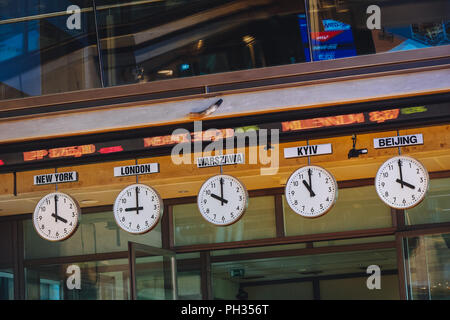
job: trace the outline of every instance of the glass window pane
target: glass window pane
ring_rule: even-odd
[[[41,15],[56,15],[65,14],[67,7],[74,3],[82,8],[89,7],[91,1],[89,0],[65,1],[57,0],[48,0],[44,1],[40,0],[2,0],[0,3],[0,20],[27,18],[30,16]]]
[[[450,24],[450,3],[445,0],[409,0],[403,1],[389,0],[385,1],[345,0],[338,1],[332,0],[309,0],[309,12],[311,32],[311,42],[313,61],[334,59],[374,53],[387,52],[415,49],[450,44],[449,32]],[[370,5],[376,5],[380,10],[380,14],[371,10],[369,15],[366,13]],[[376,21],[380,21],[379,26]]]
[[[450,221],[450,178],[446,178],[444,179],[434,179],[430,180],[430,187],[423,202],[414,208],[405,211],[405,222],[409,225],[433,223],[448,222]]]
[[[449,281],[450,277],[450,233],[444,234],[428,235],[409,238],[405,239],[406,245],[405,261],[407,272],[407,281],[408,279],[407,289],[408,299],[415,300],[450,300],[450,285]]]
[[[201,274],[199,270],[195,271],[177,271],[178,297],[179,300],[202,300],[201,285]]]
[[[99,29],[103,54],[105,80],[108,86],[200,75],[302,62],[309,60],[309,52],[303,1],[260,1],[226,0],[168,1],[164,0],[151,2],[145,1],[141,3],[134,1],[132,6],[125,2],[120,5],[110,6],[108,1],[99,1],[97,8],[98,12]]]
[[[392,226],[391,210],[379,198],[373,186],[364,186],[364,187],[340,189],[338,193],[338,198],[334,207],[326,214],[320,217],[313,219],[305,218],[297,214],[291,209],[283,195],[283,203],[285,226],[285,231],[287,236],[346,231],[390,227]]]
[[[22,1],[23,6],[17,6],[17,1],[6,1],[6,8],[3,12],[4,0],[0,5],[0,71],[0,99],[17,98],[70,91],[97,87],[101,87],[99,73],[94,17],[90,1],[78,1],[79,6],[83,9],[79,17],[79,24],[75,23],[73,28],[71,22],[71,15],[67,14],[68,2],[52,1],[44,6],[37,3],[26,3]]]
[[[13,227],[16,225],[12,222],[8,221],[0,222],[0,268],[3,266],[12,266],[14,261],[13,258],[13,241],[16,241],[13,238]]]
[[[47,265],[29,267],[25,269],[26,279],[26,298],[30,300],[127,300],[129,297],[129,292],[128,259],[118,259],[114,260],[87,262],[83,262],[71,264]],[[75,269],[68,268],[75,265],[79,268],[79,277],[77,281],[77,275]],[[79,286],[76,285],[79,280]]]
[[[142,235],[133,235],[120,229],[116,223],[112,212],[102,212],[100,213],[82,214],[80,225],[75,233],[67,240],[60,242],[51,242],[41,239],[34,228],[31,220],[24,221],[24,233],[25,259],[31,259],[78,255],[99,253],[123,251],[128,251],[128,241],[140,243],[156,247],[162,247],[161,236],[161,222],[151,231]]]
[[[200,260],[200,252],[195,252],[193,253],[176,254],[177,266],[177,280],[178,288],[177,286],[179,300],[202,300],[201,283]]]
[[[380,290],[376,289],[368,290],[366,283],[370,275],[359,277],[355,277],[343,279],[323,280],[320,281],[320,291],[322,300],[400,300],[399,291],[398,275],[385,274],[381,272],[380,280],[381,288]]]
[[[4,269],[0,268],[0,300],[13,300],[14,298],[14,277],[13,270],[11,269]]]
[[[399,289],[397,271],[397,259],[396,248],[390,249],[379,249],[359,251],[349,251],[332,253],[274,257],[268,254],[266,258],[217,262],[212,263],[212,274],[214,297],[222,299],[235,299],[244,298],[249,300],[256,299],[311,299],[315,297],[321,299],[399,299]],[[381,273],[381,290],[370,290],[367,286],[368,275],[366,271],[369,265],[376,265],[380,267]],[[318,281],[320,290],[313,292],[313,281]]]
[[[248,208],[239,221],[229,226],[224,227],[220,227],[213,225],[205,220],[201,215],[196,204],[173,205],[174,237],[175,246],[214,243],[248,240],[266,238],[272,238],[276,236],[275,219],[274,196],[265,196],[250,198]]]

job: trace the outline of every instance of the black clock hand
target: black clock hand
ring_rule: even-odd
[[[312,190],[312,183],[311,179],[312,173],[311,169],[308,169],[309,182],[310,192],[311,192],[315,195],[313,191]]]
[[[51,214],[52,217],[55,217],[55,220],[59,220],[65,223],[67,223],[67,220],[63,218],[62,217],[55,214]]]
[[[310,197],[314,197],[315,195],[315,194],[308,184],[305,180],[302,180],[303,183],[307,189],[310,193]]]
[[[395,180],[398,182],[397,180],[400,180],[401,186],[403,189],[403,182],[402,171],[401,167],[402,167],[401,161],[399,158],[398,162],[400,177],[400,179]]]
[[[223,203],[228,203],[228,200],[225,199],[214,194],[209,195],[213,198],[218,200],[222,202]]]
[[[224,203],[223,199],[224,201],[225,199],[223,197],[223,184],[224,182],[222,176],[220,179],[221,196],[222,199],[221,202],[222,207]]]
[[[136,213],[139,214],[139,210],[138,195],[138,188],[137,185],[135,189],[136,197],[136,206],[135,210],[136,208]]]
[[[404,181],[403,182],[402,169],[401,170],[402,165],[401,161],[399,158],[398,162],[400,177],[400,179],[396,179],[396,182],[400,183],[402,188],[404,187],[402,186],[406,186],[412,189],[415,189],[415,186],[412,185]]]
[[[131,208],[125,208],[125,212],[133,211],[142,210],[143,210],[143,207],[133,207]]]
[[[396,182],[400,183],[402,186],[403,189],[403,185],[404,185],[412,189],[415,189],[415,186],[408,183],[399,179],[396,179]]]
[[[55,217],[55,222],[57,222],[58,218],[57,207],[57,203],[58,199],[56,194],[54,197],[55,207],[55,213],[51,215]]]

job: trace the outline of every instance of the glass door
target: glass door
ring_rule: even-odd
[[[128,242],[128,250],[130,277],[130,296],[131,300],[177,300],[177,295],[176,262],[175,253],[171,251],[137,243],[132,242]]]

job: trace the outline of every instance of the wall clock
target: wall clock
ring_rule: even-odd
[[[241,218],[248,206],[248,193],[244,185],[235,177],[228,175],[220,174],[210,178],[201,186],[197,199],[198,207],[203,217],[209,222],[218,226],[225,226],[230,225],[236,222]]]
[[[54,192],[45,196],[40,200],[35,208],[33,215],[33,224],[36,231],[43,239],[51,241],[61,241],[66,239],[73,235],[78,226],[81,212],[79,205],[72,197],[64,193],[58,192]]]
[[[413,158],[406,156],[396,156],[384,162],[379,168],[375,178],[375,184],[377,192],[382,201],[392,208],[401,209],[408,209],[417,206],[424,198],[429,186],[429,176],[427,170],[421,162]]]
[[[315,218],[325,214],[333,207],[336,201],[338,192],[338,187],[335,179],[332,174],[323,168],[318,166],[309,165],[297,169],[289,178],[286,184],[285,191],[286,199],[291,209],[298,214],[304,217],[311,218]]]
[[[113,209],[115,219],[120,228],[132,234],[142,234],[150,231],[158,224],[163,212],[163,202],[157,191],[151,187],[143,184],[133,184],[123,189],[116,198]]]

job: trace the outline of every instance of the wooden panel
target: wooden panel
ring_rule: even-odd
[[[4,197],[9,197],[13,195],[14,193],[14,176],[11,172],[7,174],[0,174],[0,199]]]
[[[358,135],[356,148],[368,148],[368,153],[357,158],[348,159],[347,155],[353,144],[351,136],[329,138],[310,140],[309,144],[333,143],[333,154],[311,157],[311,164],[320,165],[327,169],[340,181],[359,179],[373,179],[381,163],[387,159],[398,154],[398,148],[373,149],[373,138],[378,137],[397,136],[397,131],[390,131]],[[113,167],[135,164],[135,159],[130,160],[100,163],[58,168],[58,172],[69,171],[76,171],[80,174],[78,182],[60,184],[57,190],[69,193],[77,199],[83,208],[92,206],[111,205],[122,188],[137,181],[135,177],[113,177]],[[192,164],[174,165],[170,156],[139,159],[138,163],[147,163],[158,162],[160,166],[160,173],[139,176],[139,182],[151,185],[159,192],[163,199],[195,197],[202,184],[207,178],[220,172],[218,167],[198,169],[194,161],[200,154],[193,154],[191,158]],[[307,158],[283,159],[283,148],[306,145],[306,140],[275,145],[272,151],[281,156],[273,162],[279,166],[268,172],[262,172],[261,168],[270,168],[270,163],[266,165],[260,163],[263,147],[252,147],[244,149],[236,149],[232,152],[245,152],[246,162],[250,161],[255,154],[259,163],[224,166],[223,172],[237,177],[251,190],[282,188],[293,171],[299,167],[307,164]],[[26,213],[32,212],[38,200],[47,193],[55,190],[55,185],[33,186],[33,176],[38,174],[53,173],[55,169],[47,169],[17,173],[17,197],[13,196],[13,174],[1,175],[0,184],[0,215]],[[413,156],[423,162],[429,172],[434,172],[450,170],[450,125],[443,125],[400,131],[400,135],[422,133],[426,142],[422,145],[402,148],[402,154]],[[266,176],[261,173],[272,173]]]

